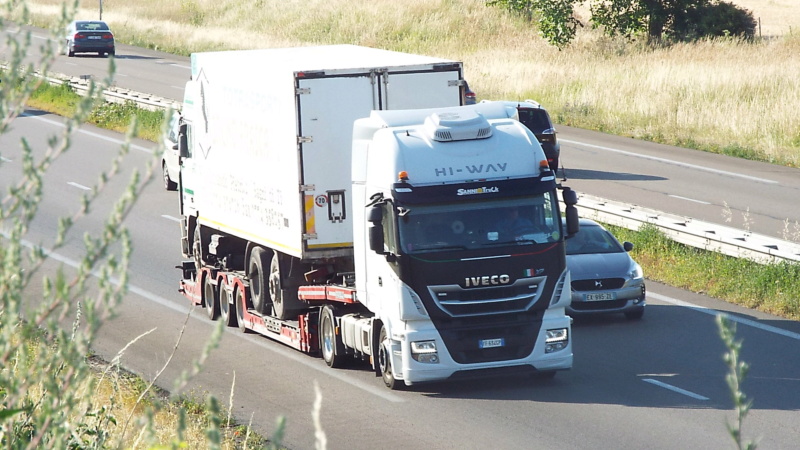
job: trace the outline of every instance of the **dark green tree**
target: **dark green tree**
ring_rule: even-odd
[[[574,37],[577,27],[582,25],[574,15],[574,5],[588,3],[590,10],[592,27],[602,29],[608,36],[622,36],[629,39],[643,35],[651,42],[665,41],[670,42],[683,41],[712,36],[736,36],[749,38],[754,35],[756,23],[752,13],[723,0],[490,0],[485,3],[490,6],[499,6],[537,22],[541,34],[548,42],[561,48],[569,44]]]

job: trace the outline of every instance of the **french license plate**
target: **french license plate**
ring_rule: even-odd
[[[495,339],[488,339],[480,340],[479,343],[479,347],[482,349],[488,348],[503,347],[504,345],[504,339],[502,338],[497,338]]]
[[[585,294],[585,301],[602,301],[615,300],[616,296],[615,293],[596,293],[592,294]]]

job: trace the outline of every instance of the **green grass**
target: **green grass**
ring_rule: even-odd
[[[635,246],[631,254],[642,267],[647,278],[680,288],[722,299],[733,303],[796,320],[800,320],[800,264],[791,262],[760,264],[749,260],[736,258],[687,246],[670,240],[653,225],[645,225],[638,231],[607,225],[608,229],[621,241],[632,241]]]
[[[127,131],[133,119],[137,118],[138,122],[137,137],[155,142],[161,138],[162,126],[165,116],[165,111],[152,111],[139,108],[132,102],[127,102],[123,104],[113,103],[103,103],[94,108],[86,121],[93,125],[122,133]],[[29,107],[54,113],[63,116],[72,116],[81,97],[68,84],[52,85],[43,82],[36,89],[27,103]]]

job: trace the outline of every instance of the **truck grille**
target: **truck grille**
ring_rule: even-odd
[[[541,297],[547,277],[522,278],[510,285],[473,288],[466,289],[458,285],[445,285],[429,286],[430,295],[439,308],[452,317],[463,317],[494,314],[502,314],[526,311]]]

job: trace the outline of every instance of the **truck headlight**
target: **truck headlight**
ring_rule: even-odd
[[[560,329],[556,329],[546,330],[546,340],[545,353],[551,353],[565,349],[569,343],[568,328],[562,328]]]
[[[435,341],[416,341],[411,343],[411,354],[413,359],[421,363],[430,363],[434,364],[439,362],[438,354]]]

